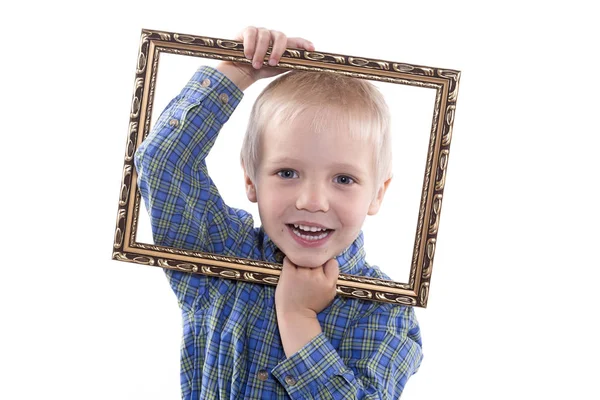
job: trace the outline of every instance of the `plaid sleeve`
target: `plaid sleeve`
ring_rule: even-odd
[[[272,373],[286,389],[289,396],[293,399],[398,399],[409,377],[417,371],[422,359],[420,331],[412,307],[386,305],[389,312],[377,312],[361,319],[346,332],[337,351],[323,332],[317,336],[294,355],[280,363],[273,369]]]
[[[159,245],[227,255],[249,254],[249,245],[254,242],[254,223],[251,215],[243,210],[227,207],[208,173],[205,159],[212,147],[222,126],[229,118],[243,97],[243,92],[222,73],[210,67],[200,67],[183,89],[169,104],[161,114],[151,132],[136,151],[134,160],[138,176],[138,186],[149,214],[154,243]],[[205,289],[206,277],[169,270],[165,271],[181,307],[193,307]]]
[[[151,132],[137,150],[135,156],[135,163],[138,174],[138,184],[149,214],[155,243],[160,245],[216,253],[235,254],[238,246],[245,242],[245,235],[252,233],[253,223],[251,215],[242,210],[230,208],[224,203],[208,173],[205,159],[213,145],[222,126],[228,119],[244,94],[224,75],[211,67],[201,67],[178,95],[162,113]]]

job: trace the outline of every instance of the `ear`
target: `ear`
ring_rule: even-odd
[[[376,195],[371,202],[368,210],[367,215],[374,215],[378,212],[383,201],[384,196],[391,181],[393,177],[389,177],[385,182],[383,182],[380,186],[377,191]]]
[[[248,175],[245,168],[242,166],[244,173],[244,178],[246,193],[249,201],[250,201],[256,204],[257,200],[256,188],[252,180]]]

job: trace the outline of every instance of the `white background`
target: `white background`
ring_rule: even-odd
[[[2,213],[2,274],[0,280],[0,399],[178,399],[181,322],[177,304],[161,270],[110,260],[140,30],[145,28],[229,38],[246,25],[266,26],[314,41],[317,50],[458,69],[462,74],[429,307],[417,311],[423,334],[425,358],[420,371],[409,381],[402,399],[598,399],[599,337],[598,187],[599,107],[598,13],[589,2],[505,1],[495,4],[462,1],[418,2],[239,2],[77,2],[56,2],[0,6],[2,49],[0,64]]]

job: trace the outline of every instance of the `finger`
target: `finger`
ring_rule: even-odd
[[[288,275],[294,271],[290,270],[294,268],[293,267],[285,257],[282,264],[282,268],[279,276],[278,283],[278,287],[284,279],[284,274],[286,278],[286,281],[289,277]]]
[[[318,278],[320,272],[322,274],[323,273],[318,271],[322,269],[320,267],[314,268],[298,266],[295,270],[296,276],[301,277],[305,277],[309,279],[316,278]]]
[[[323,266],[323,271],[328,281],[336,283],[339,275],[339,264],[335,258],[330,260]]]
[[[283,267],[287,269],[296,269],[297,267],[286,255],[283,260]]]
[[[295,38],[288,38],[287,47],[290,48],[298,48],[312,51],[316,50],[314,44],[310,41],[306,39],[297,37],[293,37]]]
[[[269,46],[271,43],[271,36],[270,31],[264,28],[259,28],[256,43],[256,47],[253,58],[253,68],[260,69]]]
[[[275,31],[271,31],[272,36],[273,40],[273,46],[271,54],[269,61],[269,65],[274,66],[278,63],[287,46],[287,39],[286,35],[281,32]]]
[[[247,59],[252,59],[254,55],[256,47],[256,40],[258,33],[258,28],[250,26],[243,30],[241,34],[241,38],[243,42],[244,50],[244,54]]]

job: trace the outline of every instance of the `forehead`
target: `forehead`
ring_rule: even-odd
[[[288,121],[274,122],[268,123],[263,133],[263,137],[261,141],[261,151],[266,162],[274,162],[282,158],[300,161],[305,160],[315,165],[332,164],[354,165],[366,170],[372,165],[374,149],[374,143],[370,138],[353,132],[361,128],[352,125],[352,121],[343,113],[317,113],[313,110],[307,110],[300,113],[294,118]]]
[[[355,140],[375,137],[375,120],[357,105],[344,107],[326,104],[312,105],[306,105],[297,107],[293,104],[288,104],[277,109],[273,116],[265,117],[263,132],[271,132],[278,131],[283,133],[306,132],[317,134],[324,137],[328,135],[336,135],[339,140]]]

